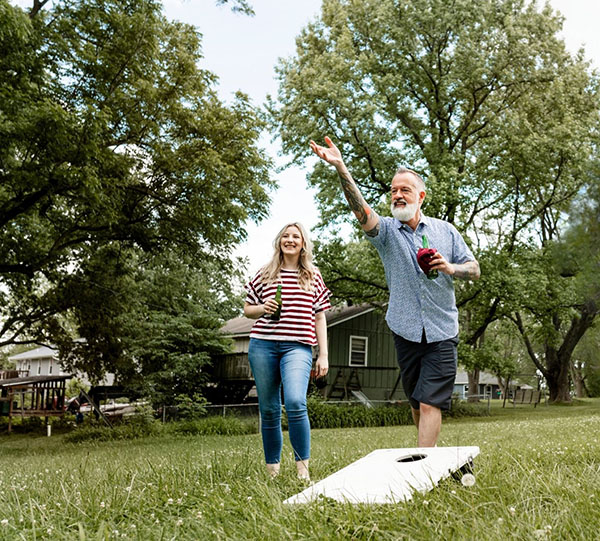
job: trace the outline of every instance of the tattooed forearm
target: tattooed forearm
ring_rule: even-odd
[[[351,209],[355,214],[361,225],[367,224],[371,211],[369,207],[361,194],[349,173],[341,173],[339,176],[345,196]]]
[[[477,280],[480,276],[480,269],[479,265],[477,261],[470,261],[463,264],[454,264],[454,278],[466,280]]]

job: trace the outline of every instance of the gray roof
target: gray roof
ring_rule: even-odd
[[[496,375],[487,372],[481,371],[479,377],[479,384],[498,384],[498,379]],[[455,384],[468,384],[468,373],[464,371],[458,371],[455,380]]]
[[[51,347],[45,346],[40,346],[40,347],[8,357],[9,361],[34,360],[45,358],[56,358],[58,353],[56,349]]]
[[[326,316],[327,326],[330,327],[372,311],[376,309],[373,305],[361,305],[340,307],[334,307],[326,312]],[[243,337],[249,335],[255,320],[244,317],[240,317],[228,320],[221,329],[221,332],[232,337]]]

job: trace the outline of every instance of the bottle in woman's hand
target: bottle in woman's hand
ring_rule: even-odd
[[[270,315],[270,319],[274,321],[278,321],[279,320],[281,315],[282,301],[281,293],[282,291],[282,286],[279,284],[276,291],[275,298],[276,303],[277,301],[278,307],[274,313]]]

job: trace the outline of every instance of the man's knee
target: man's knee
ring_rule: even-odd
[[[441,409],[435,406],[428,404],[424,403],[420,403],[420,411],[421,415],[427,416],[428,415],[438,415],[439,412],[441,412]]]

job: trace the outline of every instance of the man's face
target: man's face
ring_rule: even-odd
[[[397,219],[403,222],[407,222],[414,218],[425,196],[425,192],[420,190],[417,180],[411,172],[398,173],[392,180],[391,197],[391,213]]]

